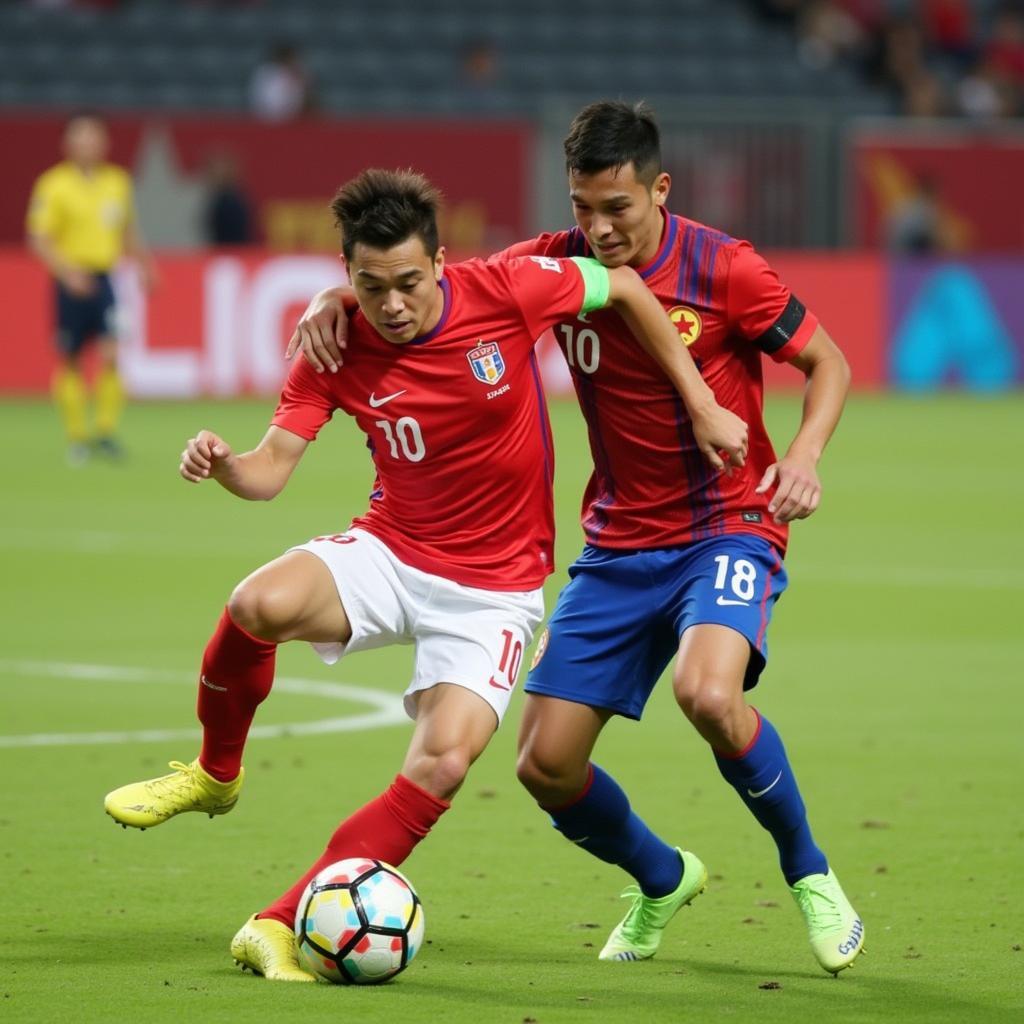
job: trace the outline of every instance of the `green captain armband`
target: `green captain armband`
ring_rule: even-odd
[[[610,282],[609,271],[597,259],[581,257],[572,257],[570,261],[577,265],[583,277],[585,292],[580,315],[607,307],[610,293]]]

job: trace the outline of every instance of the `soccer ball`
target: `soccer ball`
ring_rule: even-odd
[[[306,969],[332,982],[343,984],[373,984],[387,981],[406,968],[421,946],[424,932],[424,916],[421,902],[407,879],[391,865],[370,858],[351,858],[334,863],[318,873],[307,886],[298,905],[295,922],[300,964]]]

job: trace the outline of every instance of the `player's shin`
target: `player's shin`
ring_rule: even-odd
[[[436,797],[400,774],[384,792],[351,815],[340,824],[321,855],[303,876],[286,892],[257,915],[260,919],[271,918],[292,927],[300,898],[307,884],[319,871],[337,861],[353,857],[370,857],[398,867],[415,848],[451,804]]]
[[[111,438],[116,432],[124,406],[125,395],[124,388],[117,370],[112,365],[101,369],[97,376],[95,388],[96,412],[96,431],[100,438]]]
[[[678,888],[683,870],[679,852],[661,840],[631,809],[628,798],[616,781],[599,767],[591,763],[586,787],[571,803],[558,807],[545,807],[556,829],[577,845],[603,861],[620,866],[635,878],[645,896],[658,898]]]
[[[197,715],[203,726],[203,739],[199,762],[203,769],[216,780],[227,782],[239,776],[244,747],[256,709],[269,693],[273,682],[277,644],[257,638],[236,624],[225,609],[204,653],[198,687]]]
[[[806,810],[783,744],[777,732],[769,721],[758,713],[758,725],[754,737],[744,750],[731,754],[715,751],[715,757],[721,774],[732,786],[757,820],[771,835],[777,845],[782,871],[789,885],[811,874],[825,873],[828,869],[825,855],[814,842],[807,819]]]

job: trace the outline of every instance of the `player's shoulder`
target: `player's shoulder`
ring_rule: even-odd
[[[671,218],[676,222],[676,243],[683,250],[691,249],[697,245],[712,244],[725,253],[732,253],[744,246],[749,247],[750,243],[743,239],[733,237],[723,230],[679,214],[670,214]]]
[[[558,258],[584,254],[585,241],[578,227],[562,231],[541,233],[533,238],[517,242],[496,254],[493,259],[508,259],[526,256],[546,256]]]
[[[62,161],[45,170],[36,178],[35,187],[39,189],[46,189],[51,190],[66,186],[72,179],[75,167],[67,161]]]
[[[119,165],[110,163],[106,163],[100,168],[100,172],[106,181],[119,188],[124,189],[130,189],[132,181],[130,173],[124,168]]]

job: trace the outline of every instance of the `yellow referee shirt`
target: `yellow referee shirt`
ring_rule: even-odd
[[[131,177],[124,169],[111,164],[102,164],[87,175],[73,162],[62,162],[43,173],[34,185],[27,218],[28,232],[50,238],[60,257],[70,265],[93,272],[107,272],[116,264],[122,253],[125,230],[131,221],[133,208]]]

